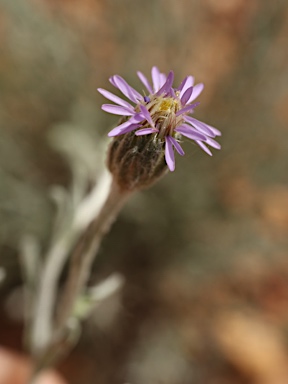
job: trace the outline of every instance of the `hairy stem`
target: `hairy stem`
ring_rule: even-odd
[[[98,183],[92,190],[88,196],[76,207],[73,217],[69,226],[67,226],[67,222],[60,235],[54,239],[45,257],[37,283],[37,294],[33,306],[33,315],[31,324],[30,341],[30,350],[37,361],[42,354],[46,354],[48,346],[53,342],[54,334],[54,317],[60,276],[63,270],[65,264],[82,233],[86,231],[93,219],[99,215],[110,193],[111,185],[111,177],[109,173],[104,172]]]
[[[92,263],[96,256],[103,238],[110,228],[120,210],[130,195],[130,193],[121,191],[117,185],[113,182],[112,182],[109,194],[99,214],[89,225],[83,234],[75,247],[70,260],[70,264],[67,281],[64,287],[61,299],[58,304],[56,323],[56,331],[59,336],[64,331],[69,319],[73,314],[74,307],[77,299],[86,285],[90,272]]]

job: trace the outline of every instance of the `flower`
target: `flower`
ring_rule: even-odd
[[[119,125],[108,133],[109,138],[129,133],[135,131],[135,136],[152,135],[155,140],[159,140],[165,144],[165,160],[170,171],[174,171],[175,165],[174,149],[182,156],[185,154],[179,142],[182,135],[194,141],[207,153],[212,156],[211,152],[207,145],[217,149],[221,148],[220,144],[213,139],[217,136],[221,136],[221,132],[215,128],[190,116],[194,109],[200,102],[193,102],[200,94],[205,86],[201,83],[194,85],[194,78],[190,76],[185,77],[178,88],[173,88],[174,73],[171,70],[167,76],[154,66],[151,71],[152,81],[152,86],[143,73],[138,71],[137,75],[147,90],[148,94],[143,96],[128,84],[121,76],[117,75],[112,76],[109,80],[114,87],[119,89],[126,98],[130,100],[129,102],[102,88],[97,89],[102,95],[116,104],[103,104],[102,109],[106,112],[124,117]]]

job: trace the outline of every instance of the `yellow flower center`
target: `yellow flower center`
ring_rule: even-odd
[[[153,120],[155,125],[158,130],[157,136],[162,139],[168,135],[175,136],[176,134],[174,131],[175,127],[182,121],[182,116],[177,117],[176,114],[181,108],[181,103],[178,96],[176,94],[176,98],[170,97],[155,96],[151,96],[151,100],[146,106]],[[149,127],[149,123],[147,123],[147,127]]]
[[[176,99],[172,98],[164,98],[166,99],[162,100],[158,108],[159,108],[159,111],[164,112],[173,112],[175,113],[179,108],[178,102]]]

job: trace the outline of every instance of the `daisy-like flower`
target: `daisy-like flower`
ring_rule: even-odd
[[[117,75],[112,76],[109,80],[114,87],[119,89],[129,102],[104,89],[99,88],[98,90],[102,95],[116,104],[103,104],[102,109],[107,112],[113,114],[123,116],[125,120],[119,125],[108,133],[108,136],[113,137],[129,133],[135,131],[135,136],[152,135],[154,140],[159,140],[165,144],[165,160],[170,171],[174,171],[175,165],[174,149],[182,156],[185,154],[179,142],[182,135],[194,141],[208,154],[213,155],[208,147],[209,146],[217,149],[221,148],[220,144],[213,139],[217,136],[221,136],[221,132],[215,128],[190,116],[199,102],[194,101],[200,94],[205,86],[201,83],[194,85],[194,78],[188,75],[181,83],[178,88],[173,88],[174,74],[171,70],[167,76],[154,66],[151,71],[152,81],[152,85],[142,72],[137,72],[139,78],[147,90],[147,94],[142,95],[127,83],[121,76]]]

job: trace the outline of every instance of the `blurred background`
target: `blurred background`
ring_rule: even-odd
[[[152,65],[156,65],[164,72],[174,70],[177,83],[190,74],[206,85],[194,117],[220,128],[222,149],[211,158],[190,142],[183,144],[187,156],[176,158],[176,169],[150,189],[137,194],[128,202],[103,244],[92,271],[91,284],[99,281],[116,271],[125,277],[125,285],[121,292],[97,309],[89,321],[85,322],[79,344],[58,368],[70,383],[137,384],[288,384],[288,188],[287,181],[288,155],[288,4],[286,0],[209,0],[199,1],[177,0],[0,0],[0,280],[1,311],[0,316],[0,344],[16,350],[22,350],[21,277],[18,255],[19,239],[26,233],[36,236],[44,250],[49,240],[55,209],[48,192],[57,184],[68,188],[74,174],[97,175],[102,166],[100,153],[108,131],[117,124],[117,117],[105,113],[99,109],[104,100],[97,92],[97,87],[113,90],[107,78],[117,73],[141,91],[142,87],[136,75],[137,69],[149,76]]]

